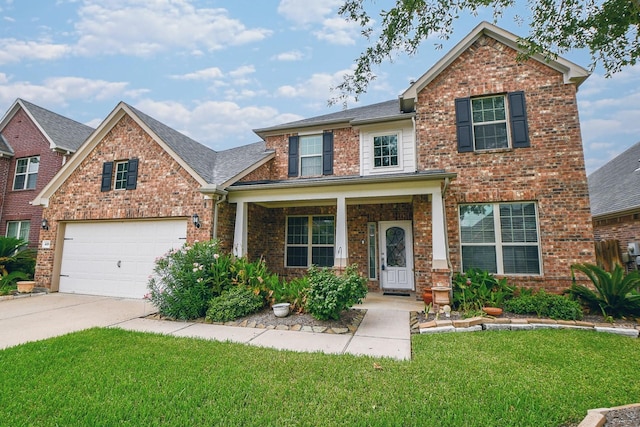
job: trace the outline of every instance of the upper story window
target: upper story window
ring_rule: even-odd
[[[103,163],[103,168],[101,182],[101,191],[103,192],[110,191],[112,188],[116,190],[131,190],[136,189],[137,185],[138,165],[138,159],[135,158],[124,161],[115,162],[115,179],[113,179],[114,171],[114,162],[107,162]]]
[[[478,268],[492,273],[503,274],[515,274],[540,275],[541,271],[538,223],[536,204],[532,202],[521,203],[477,204],[460,206],[460,234],[462,250],[462,263],[463,271],[473,268]]]
[[[14,190],[35,189],[38,174],[40,158],[39,156],[35,156],[31,157],[17,159],[16,165],[16,169],[13,188]]]
[[[473,98],[460,98],[455,100],[455,106],[458,148],[458,152],[470,152],[497,149],[530,147],[524,91],[519,91],[502,95],[488,96]]]
[[[321,134],[307,135],[298,135],[289,137],[288,170],[288,176],[293,177],[303,177],[327,175],[333,174],[333,132],[326,131]]]
[[[389,135],[381,135],[373,137],[373,154],[374,166],[375,168],[388,167],[393,167],[398,166],[398,134],[391,134]]]
[[[300,176],[315,176],[322,175],[322,135],[313,135],[309,136],[301,136],[299,140],[300,160]]]

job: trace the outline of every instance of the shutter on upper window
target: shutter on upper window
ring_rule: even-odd
[[[101,191],[103,192],[110,191],[111,187],[113,168],[114,162],[103,162],[103,168],[101,182]]]
[[[128,161],[127,177],[126,188],[127,190],[131,190],[136,189],[137,184],[138,166],[138,159],[133,158]]]
[[[457,129],[457,136],[458,152],[471,152],[474,150],[472,126],[471,113],[471,107],[470,98],[460,98],[455,100],[456,125]]]
[[[299,155],[299,136],[290,136],[289,139],[288,169],[288,176],[292,177],[294,176],[298,176],[299,172],[298,173]]]
[[[525,98],[523,91],[517,91],[508,94],[510,122],[511,129],[512,143],[513,148],[521,148],[530,146],[530,142],[528,132],[528,128]]]
[[[333,131],[325,131],[323,134],[323,150],[322,154],[323,162],[323,175],[333,175]]]

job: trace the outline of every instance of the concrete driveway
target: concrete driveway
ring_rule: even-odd
[[[6,348],[27,342],[45,339],[93,327],[105,327],[115,325],[136,318],[141,317],[156,311],[148,301],[143,300],[57,293],[0,301],[0,349]]]

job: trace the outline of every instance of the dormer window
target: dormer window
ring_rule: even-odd
[[[395,133],[393,134],[374,136],[373,140],[374,168],[393,167],[398,166],[398,135]]]

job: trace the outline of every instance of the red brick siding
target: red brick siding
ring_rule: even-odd
[[[516,52],[490,38],[482,37],[458,58],[419,94],[417,105],[418,159],[419,169],[443,169],[459,174],[448,189],[446,204],[450,253],[454,271],[460,271],[460,244],[458,236],[458,204],[465,203],[536,201],[539,209],[543,277],[512,277],[513,281],[520,285],[560,290],[568,286],[570,279],[569,266],[576,262],[594,262],[593,235],[589,207],[588,191],[574,86],[564,84],[562,75],[537,61],[515,62]],[[482,153],[457,153],[454,100],[463,97],[505,93],[519,90],[525,91],[531,147]]]
[[[596,241],[613,240],[618,240],[622,251],[627,252],[628,243],[635,242],[640,242],[640,212],[630,214],[614,218],[602,220],[594,220],[594,232]]]
[[[105,136],[49,200],[49,206],[43,211],[50,224],[50,229],[41,233],[40,240],[50,240],[52,244],[51,250],[39,250],[36,277],[39,286],[51,287],[55,246],[61,243],[63,236],[58,233],[58,222],[82,220],[188,218],[195,212],[200,216],[201,228],[195,228],[189,220],[187,230],[187,241],[203,241],[212,238],[213,200],[206,200],[198,190],[200,185],[130,117],[124,116]],[[100,192],[103,162],[123,160],[137,157],[139,161],[137,186],[136,190],[127,190]],[[229,216],[230,210],[222,207],[222,219]],[[223,228],[224,239],[228,243],[228,228]]]
[[[63,155],[53,152],[44,136],[23,110],[19,109],[3,130],[3,135],[13,149],[15,154],[7,166],[7,183],[0,186],[0,191],[6,190],[3,203],[0,225],[0,234],[5,236],[7,221],[30,221],[30,233],[29,238],[30,246],[37,247],[42,217],[42,208],[38,206],[33,206],[29,204],[42,189],[53,177],[62,166]],[[33,156],[40,156],[40,161],[37,180],[35,189],[23,190],[13,190],[17,159]]]
[[[340,128],[338,129],[325,129],[333,131],[334,139],[334,150],[333,175],[338,176],[360,175],[359,154],[360,150],[359,141],[359,134],[358,130],[351,128]],[[267,149],[276,149],[275,157],[272,162],[270,179],[275,180],[296,179],[288,177],[288,158],[289,144],[288,140],[290,136],[296,134],[284,134],[286,135],[270,136],[266,138],[266,145]]]

